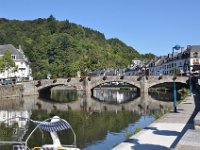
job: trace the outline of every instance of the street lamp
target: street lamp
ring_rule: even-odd
[[[173,63],[174,59],[174,50],[180,50],[181,48],[181,46],[179,45],[174,45],[176,46],[172,47],[172,59],[173,69],[174,67],[173,72],[173,76],[174,74],[173,81],[173,91],[174,105],[174,111],[176,114],[177,110],[176,104],[177,98],[177,97],[176,93],[177,95],[176,90],[176,81],[175,83],[176,77],[176,67],[174,61]]]
[[[191,70],[190,69],[191,65],[189,64],[190,62],[186,64],[187,66],[188,71],[189,69],[189,86],[190,92],[190,96],[192,96],[192,83]]]
[[[189,80],[190,92],[190,96],[192,96],[192,82],[191,77],[192,79],[191,75],[190,66],[189,64]]]
[[[191,46],[188,46],[187,49],[187,51],[183,53],[182,57],[184,58],[182,59],[186,59],[185,60],[183,68],[184,74],[185,72],[187,77],[189,72],[189,82],[190,96],[192,96],[192,82],[191,78],[192,80],[191,73],[191,69],[192,65],[190,65],[191,63],[190,64],[191,59],[190,61],[191,57]],[[192,72],[194,70],[194,66],[193,65],[193,69]]]
[[[189,52],[189,59],[188,63],[189,75],[189,82],[190,92],[190,96],[192,96],[192,82],[191,77],[192,79],[191,74],[191,68],[189,67],[191,67],[190,63],[191,53],[191,46],[188,46]]]

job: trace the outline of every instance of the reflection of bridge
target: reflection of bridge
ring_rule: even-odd
[[[100,102],[93,99],[94,98],[87,99],[87,105],[83,105],[84,98],[81,98],[77,101],[69,103],[51,103],[47,101],[44,101],[38,98],[34,99],[34,97],[23,97],[24,104],[23,107],[24,110],[32,110],[33,108],[33,106],[35,106],[34,109],[47,109],[49,113],[50,112],[56,109],[65,111],[68,110],[79,110],[86,109],[84,110],[104,111],[114,111],[127,110],[139,113],[140,114],[146,115],[148,114],[152,114],[152,111],[160,110],[160,108],[163,112],[165,110],[163,109],[172,108],[173,104],[173,102],[165,102],[152,99],[149,95],[143,95],[145,94],[142,95],[136,99],[127,103],[117,104],[109,104]],[[41,104],[39,105],[34,105],[36,104]]]
[[[119,76],[108,76],[105,78],[102,77],[102,76],[99,76],[95,77],[85,78],[87,79],[82,81],[77,78],[66,79],[48,80],[41,80],[39,85],[36,87],[36,91],[40,92],[40,91],[45,89],[48,88],[52,88],[52,87],[60,85],[71,86],[77,89],[78,90],[85,90],[85,91],[87,95],[91,96],[91,90],[95,87],[104,83],[117,82],[124,82],[134,86],[140,89],[141,92],[148,92],[148,89],[153,86],[163,83],[169,82],[173,82],[173,77],[171,76],[164,76],[161,78],[160,78],[157,76],[149,76],[148,79],[148,81],[145,77],[141,78],[137,76],[125,76],[122,78]],[[188,79],[188,77],[176,77],[178,78],[174,81],[177,82],[186,84],[186,82]]]
[[[40,80],[40,82],[36,81],[30,82],[25,82],[24,85],[24,95],[31,95],[34,93],[38,94],[39,92],[40,94],[44,93],[52,88],[56,86],[63,85],[65,86],[74,88],[85,93],[84,98],[83,100],[76,102],[78,108],[79,107],[80,107],[79,103],[84,102],[82,101],[87,100],[87,107],[89,108],[96,109],[96,107],[103,106],[111,107],[115,108],[117,106],[113,105],[100,104],[100,102],[92,100],[92,89],[99,85],[104,84],[102,83],[118,82],[122,82],[127,83],[134,86],[138,88],[140,92],[140,98],[138,99],[145,99],[146,102],[147,98],[149,101],[148,93],[148,89],[153,86],[164,83],[173,82],[173,77],[171,76],[162,76],[164,77],[160,78],[157,76],[149,76],[147,81],[147,79],[143,77],[141,78],[137,76],[125,76],[122,78],[119,76],[108,76],[105,78],[101,77],[103,76],[99,76],[97,77],[92,77],[88,78],[88,76],[85,80],[81,80],[78,78],[64,79],[50,80],[44,79],[46,80]],[[176,82],[186,84],[188,79],[188,77],[177,77]],[[135,104],[135,100],[130,102],[129,103],[120,105],[121,106],[126,106],[126,108],[130,109],[133,107],[132,104],[136,105]],[[146,98],[141,98],[143,97],[142,94]],[[38,86],[33,86],[36,85]],[[69,105],[71,104],[66,104]]]

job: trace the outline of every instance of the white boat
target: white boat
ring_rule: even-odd
[[[13,150],[80,150],[80,149],[76,147],[76,135],[73,129],[69,123],[65,120],[57,116],[52,117],[54,118],[49,118],[43,121],[38,121],[27,118],[18,117],[12,118],[9,119],[2,122],[1,121],[1,125],[3,123],[9,122],[9,120],[12,120],[17,118],[20,119],[24,120],[25,119],[35,124],[35,128],[32,131],[27,137],[24,141],[0,141],[0,145],[8,144],[12,144],[13,146]],[[53,141],[52,144],[47,144],[36,147],[30,147],[29,148],[28,143],[30,139],[33,134],[37,129],[40,129],[42,134],[43,131],[49,132]],[[74,141],[72,145],[65,145],[61,144],[60,140],[57,133],[59,131],[67,131],[65,130],[70,129],[72,132],[74,137]]]

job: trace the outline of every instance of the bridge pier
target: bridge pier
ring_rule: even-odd
[[[84,94],[86,104],[86,108],[89,109],[92,107],[92,99],[91,98],[92,94],[91,89],[92,91],[90,81],[89,82],[88,77],[86,77],[84,81],[84,88],[85,96]]]
[[[141,95],[143,93],[148,93],[148,88],[149,86],[147,81],[145,77],[143,77],[140,81],[140,91]]]
[[[148,98],[148,89],[153,86],[163,83],[168,82],[173,82],[172,77],[173,76],[163,76],[160,80],[158,76],[149,76],[147,81],[146,77],[138,78],[138,76],[125,76],[122,78],[119,76],[106,76],[106,78],[103,78],[103,76],[96,76],[94,77],[90,77],[89,81],[87,76],[82,82],[79,78],[63,79],[50,80],[44,79],[46,80],[40,80],[41,85],[36,87],[34,86],[38,81],[25,82],[24,85],[24,95],[32,95],[40,93],[40,91],[45,89],[46,88],[52,88],[52,87],[61,85],[74,87],[76,89],[84,92],[83,99],[83,103],[86,104],[87,109],[89,109],[93,107],[92,93],[92,89],[101,84],[113,82],[122,82],[127,83],[136,87],[140,89],[140,96],[146,97],[143,99],[147,100]],[[175,82],[185,83],[186,85],[186,79],[187,81],[188,77],[178,77]]]
[[[147,81],[146,77],[143,77],[140,81],[140,100],[142,104],[143,102],[143,108],[144,106],[143,111],[144,109],[143,114],[146,114],[147,113],[148,99],[149,99],[148,96],[149,98],[148,92],[149,84],[148,83],[148,79]]]

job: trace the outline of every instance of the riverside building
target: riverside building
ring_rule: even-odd
[[[153,76],[170,75],[175,75],[173,74],[180,75],[184,75],[188,76],[191,73],[195,75],[199,75],[200,71],[200,45],[188,45],[186,49],[185,49],[182,47],[179,52],[175,52],[172,54],[168,54],[167,56],[163,56],[156,58],[150,62],[148,66],[149,70],[149,75]]]
[[[2,71],[0,71],[0,79],[12,79],[14,78],[18,80],[19,81],[24,79],[29,80],[33,79],[32,78],[32,72],[30,66],[30,64],[27,58],[24,54],[23,50],[22,50],[20,45],[18,49],[16,49],[12,44],[9,44],[5,45],[0,45],[0,57],[2,57],[5,51],[8,50],[11,52],[11,56],[14,62],[17,67],[17,69],[10,68],[6,70]]]

